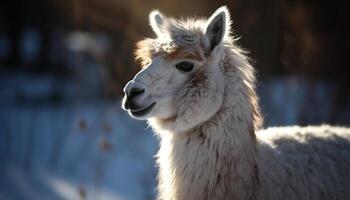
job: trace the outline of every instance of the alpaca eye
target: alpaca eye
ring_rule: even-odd
[[[175,65],[176,68],[181,71],[185,72],[189,72],[193,70],[194,64],[190,62],[184,61],[182,62],[181,62]]]

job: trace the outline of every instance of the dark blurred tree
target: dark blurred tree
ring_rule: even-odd
[[[221,5],[227,5],[231,11],[233,22],[233,29],[235,34],[241,37],[239,44],[248,50],[262,79],[278,75],[300,75],[320,79],[330,79],[336,81],[341,85],[348,85],[347,75],[349,71],[347,56],[349,49],[349,14],[345,1],[335,1],[330,3],[323,0],[319,1],[313,0],[306,1],[296,0],[269,0],[265,1],[249,0],[242,1],[236,0],[227,2],[223,1],[197,0],[192,1],[182,0],[152,0],[148,1],[138,0],[130,0],[126,1],[118,0],[59,0],[49,1],[40,0],[34,1],[16,0],[4,2],[0,9],[1,13],[1,31],[10,36],[12,44],[11,55],[3,66],[12,66],[7,68],[17,68],[21,66],[19,60],[19,38],[24,28],[29,25],[38,27],[41,37],[40,55],[38,61],[31,64],[33,69],[39,71],[47,71],[46,65],[61,65],[60,67],[50,68],[52,73],[57,73],[57,69],[65,69],[65,57],[61,56],[61,61],[53,62],[48,54],[55,52],[50,36],[57,28],[67,34],[76,31],[97,33],[101,32],[107,34],[110,39],[110,48],[107,53],[95,61],[101,64],[105,69],[107,76],[105,87],[107,96],[115,96],[121,94],[121,88],[139,69],[138,64],[134,62],[133,57],[134,44],[139,40],[145,37],[155,37],[148,25],[148,13],[153,9],[158,9],[167,15],[172,17],[191,16],[207,16]]]

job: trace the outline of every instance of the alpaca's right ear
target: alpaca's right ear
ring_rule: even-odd
[[[222,42],[224,38],[229,36],[230,30],[230,15],[228,10],[226,6],[221,6],[223,7],[218,8],[207,21],[206,23],[204,33],[205,31],[205,35],[208,40],[209,51],[211,51]]]
[[[162,30],[161,32],[162,25],[163,25],[165,21],[165,17],[157,10],[153,10],[149,15],[149,19],[150,25],[153,30],[157,35],[158,36],[162,35]]]

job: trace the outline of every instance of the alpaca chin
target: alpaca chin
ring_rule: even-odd
[[[156,133],[161,134],[164,132],[177,133],[183,133],[187,132],[203,123],[207,121],[216,114],[219,110],[221,106],[223,98],[222,96],[223,90],[217,93],[222,95],[218,95],[214,102],[210,99],[205,99],[197,103],[201,106],[196,105],[192,105],[192,110],[191,107],[184,109],[179,108],[184,112],[179,112],[176,116],[169,118],[164,119],[160,118],[152,118],[148,119],[148,122],[153,129],[154,129]]]
[[[174,131],[175,124],[176,118],[177,117],[172,117],[170,118],[165,119],[159,118],[152,118],[148,119],[148,124],[153,128],[154,132],[160,135],[163,134],[169,133]]]
[[[182,119],[177,117],[174,117],[165,119],[159,118],[154,118],[148,119],[148,124],[153,128],[156,133],[161,135],[164,134],[168,134],[170,133],[175,134],[179,134],[187,132],[196,126],[193,122],[181,120]]]

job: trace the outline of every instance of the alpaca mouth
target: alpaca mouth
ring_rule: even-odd
[[[148,114],[152,111],[156,104],[156,102],[155,102],[151,103],[151,104],[140,109],[134,110],[130,109],[130,113],[132,114],[132,116],[139,117],[140,117],[144,116]]]

